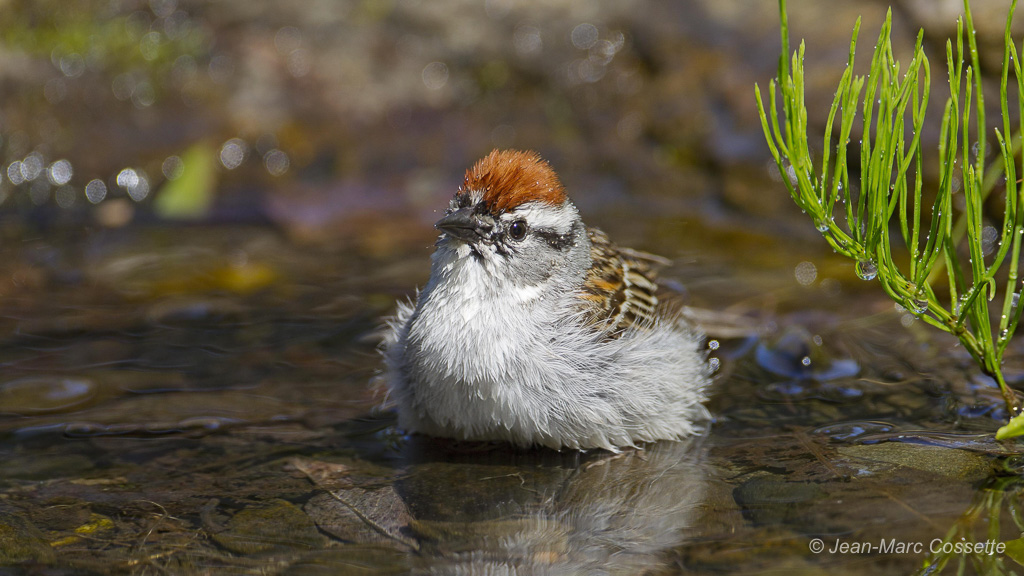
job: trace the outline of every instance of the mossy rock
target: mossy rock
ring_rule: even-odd
[[[300,508],[289,502],[277,499],[264,504],[249,506],[235,514],[224,531],[213,534],[213,539],[219,544],[230,551],[242,554],[252,554],[277,551],[318,549],[324,546],[326,540],[317,529],[315,524]]]
[[[0,513],[0,565],[7,565],[28,562],[52,562],[55,558],[55,553],[41,532],[27,520],[13,515]]]

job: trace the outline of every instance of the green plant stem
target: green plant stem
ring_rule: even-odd
[[[940,125],[938,189],[928,212],[922,202],[923,193],[921,136],[929,97],[931,66],[922,48],[923,30],[918,34],[913,57],[904,71],[891,48],[891,10],[887,15],[872,53],[870,71],[865,77],[852,74],[861,19],[854,26],[848,61],[828,114],[820,167],[813,163],[807,136],[807,111],[804,96],[803,43],[790,55],[786,1],[779,0],[783,52],[779,61],[779,78],[769,83],[767,108],[758,87],[754,92],[768,146],[793,201],[812,218],[828,244],[839,253],[856,260],[858,274],[866,280],[877,278],[885,293],[924,322],[955,335],[985,373],[995,380],[1013,420],[999,435],[1024,434],[1024,415],[1018,419],[1019,403],[1002,372],[1003,356],[1020,320],[1018,270],[1024,226],[1024,185],[1016,180],[1020,137],[1012,138],[1007,92],[1010,69],[1015,74],[1018,96],[1019,134],[1024,133],[1024,78],[1010,34],[1016,0],[1011,5],[1004,34],[1004,58],[1000,89],[1002,129],[994,130],[1002,162],[988,170],[984,164],[988,144],[980,65],[972,14],[966,0],[955,43],[946,41],[946,59],[949,90]],[[983,204],[1001,174],[1007,178],[1007,192],[997,245],[985,246]],[[861,122],[859,193],[853,191],[846,154],[855,121]],[[903,270],[894,260],[890,228],[894,216],[910,256],[909,268]],[[991,320],[989,303],[997,296],[996,276],[1008,267],[998,321]],[[953,196],[959,178],[966,203],[963,212],[954,218]],[[837,203],[844,203],[839,223],[833,216]],[[944,271],[946,290],[936,289]],[[961,247],[966,249],[969,262],[963,265]],[[839,122],[838,141],[833,141],[835,122]],[[940,293],[948,293],[949,301],[940,301]]]

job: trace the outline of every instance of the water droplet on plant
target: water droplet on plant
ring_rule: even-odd
[[[928,301],[923,294],[917,294],[910,303],[909,309],[916,314],[920,315],[926,313],[928,310],[929,305]]]
[[[828,220],[821,220],[817,222],[816,227],[819,232],[824,233],[828,231],[830,227],[830,224]]]
[[[877,275],[877,266],[872,260],[862,260],[857,262],[856,267],[856,272],[859,278],[863,280],[868,281],[875,279]]]
[[[806,367],[811,365],[812,361],[810,357],[806,356],[802,358],[801,363],[802,365]]]

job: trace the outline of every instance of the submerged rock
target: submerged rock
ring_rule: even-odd
[[[315,549],[324,546],[325,540],[309,517],[299,508],[293,504],[284,500],[274,500],[265,504],[248,506],[233,516],[224,532],[213,533],[214,540],[222,546],[233,552],[247,554],[276,551]]]
[[[53,550],[41,532],[35,526],[25,519],[10,514],[0,513],[0,565],[16,564],[26,562],[52,562],[55,558]]]
[[[983,455],[963,450],[898,442],[884,442],[879,444],[869,445],[841,446],[837,451],[844,457],[854,459],[866,464],[867,469],[890,468],[893,464],[932,473],[949,478],[972,482],[981,480],[987,477],[991,470],[989,459]]]

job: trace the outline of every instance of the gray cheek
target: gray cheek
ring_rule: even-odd
[[[509,274],[517,286],[533,286],[544,283],[551,279],[564,264],[564,255],[556,253],[550,248],[539,243],[532,242],[523,246],[514,257],[507,259]]]
[[[575,243],[566,250],[558,250],[541,241],[531,241],[524,244],[514,257],[507,259],[507,274],[517,286],[534,286],[547,283],[565,287],[574,287],[580,283],[590,265],[590,243]]]

